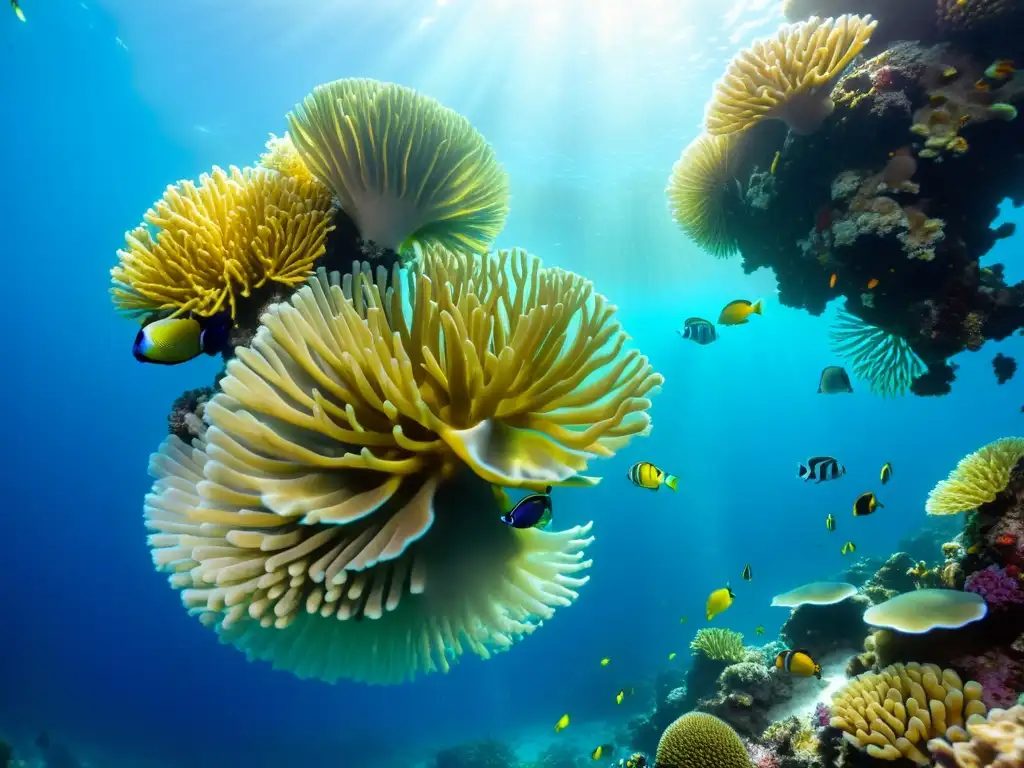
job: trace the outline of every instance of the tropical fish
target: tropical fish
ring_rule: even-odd
[[[836,529],[836,524],[834,516],[831,513],[826,516],[826,529],[830,532],[834,532]]]
[[[671,661],[675,659],[677,655],[677,653],[675,652],[671,652],[668,656],[668,660]]]
[[[774,156],[773,160],[770,167],[770,174],[774,175],[776,171],[781,154],[781,151],[777,151]]]
[[[978,544],[975,544],[967,548],[967,553],[972,555],[977,554],[981,551],[982,547]]]
[[[841,549],[841,554],[845,556],[846,555],[855,552],[856,548],[855,544],[850,541],[846,541],[843,545]]]
[[[502,522],[514,528],[523,529],[536,527],[541,529],[545,528],[550,524],[552,517],[552,503],[550,495],[552,487],[548,486],[543,494],[530,494],[522,499],[500,518]]]
[[[10,0],[11,6],[17,18],[22,22],[26,22],[26,18],[17,0]]]
[[[830,288],[834,288],[836,284],[837,280],[837,274],[833,273],[830,278],[829,282],[829,286]]]
[[[751,314],[762,315],[762,305],[760,299],[755,303],[745,300],[736,300],[727,304],[723,309],[719,316],[718,323],[726,326],[738,325],[747,323]]]
[[[682,616],[680,619],[680,623],[683,624],[684,624],[688,621],[687,616]]]
[[[616,694],[615,700],[617,705],[621,705],[625,695],[625,691],[621,690]]]
[[[891,463],[886,462],[883,466],[880,473],[880,480],[883,485],[888,483],[892,476],[892,467]]]
[[[180,317],[160,319],[143,326],[136,335],[132,350],[134,356],[139,362],[173,365],[189,361],[204,353],[213,356],[227,348],[231,323],[226,315],[218,315],[211,318]]]
[[[751,566],[748,562],[744,567],[742,574],[743,580],[748,581],[752,581],[752,570]]]
[[[820,680],[822,676],[822,670],[820,665],[816,663],[806,650],[799,649],[780,652],[776,658],[775,667],[794,675],[806,677],[815,676]]]
[[[677,490],[678,478],[672,475],[668,475],[656,466],[648,462],[638,462],[628,470],[627,477],[635,486],[656,491],[663,484],[673,490]]]
[[[999,83],[1005,82],[1013,77],[1016,72],[1015,64],[1012,60],[1004,59],[998,59],[991,64],[984,72],[984,77],[989,80]]]
[[[728,584],[725,588],[721,588],[712,592],[707,599],[706,608],[706,618],[710,621],[717,615],[725,611],[731,606],[735,596]]]
[[[874,289],[879,283],[879,279],[873,278],[868,281],[867,285],[867,289],[870,290]]]
[[[606,666],[610,663],[611,659],[607,657],[600,659],[600,664],[602,667]]]
[[[845,474],[846,468],[836,458],[826,456],[809,457],[806,462],[798,464],[798,477],[806,482],[810,480],[815,480],[819,483],[837,479]]]
[[[950,80],[956,77],[959,73],[956,67],[950,66],[946,66],[943,70],[941,74],[944,79]]]
[[[693,317],[684,320],[684,329],[676,332],[684,339],[692,340],[700,345],[707,345],[717,340],[717,334],[714,326],[711,322],[701,318]]]
[[[557,722],[554,728],[554,732],[557,733],[565,729],[570,723],[570,717],[568,714],[564,714]]]
[[[759,625],[755,628],[755,635],[759,636],[763,636],[766,632],[765,628],[763,626]]]
[[[592,760],[596,760],[600,759],[604,756],[609,756],[614,749],[614,746],[610,744],[604,744],[595,748],[592,752],[590,756]]]
[[[818,394],[852,393],[853,391],[849,377],[845,369],[839,366],[828,366],[822,371],[819,383]]]
[[[879,502],[873,492],[866,492],[857,497],[853,505],[853,516],[863,516],[871,514],[879,507],[884,508],[884,505]]]

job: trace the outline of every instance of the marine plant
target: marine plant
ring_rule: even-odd
[[[992,500],[1008,486],[1011,471],[1024,457],[1024,438],[1009,437],[997,440],[964,457],[946,480],[940,481],[929,494],[926,504],[926,512],[931,515],[943,515],[971,511]]]
[[[702,655],[707,658],[716,661],[741,662],[744,658],[743,635],[732,630],[721,628],[702,628],[697,630],[694,638],[689,645],[694,655]]]
[[[661,768],[751,768],[751,760],[741,739],[729,725],[716,717],[705,713],[691,712],[674,721],[663,733],[657,749],[655,765]]]
[[[505,526],[491,485],[530,490],[597,483],[583,474],[591,458],[610,456],[649,426],[647,396],[663,381],[636,350],[623,352],[626,336],[614,318],[615,309],[581,276],[544,266],[520,249],[473,257],[429,247],[406,267],[376,268],[358,263],[346,277],[320,270],[291,299],[268,309],[250,347],[238,348],[215,397],[205,404],[206,436],[189,446],[172,436],[150,460],[155,482],[144,509],[154,563],[169,576],[190,612],[248,655],[305,677],[389,683],[448,667],[466,649],[484,658],[511,645],[576,598],[591,525],[555,532]]]
[[[876,327],[845,311],[839,311],[836,320],[830,330],[830,339],[833,351],[850,363],[856,376],[870,382],[870,389],[874,394],[886,397],[903,395],[909,390],[913,381],[927,371],[925,364],[914,352],[905,339]]]

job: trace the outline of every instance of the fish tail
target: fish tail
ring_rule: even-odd
[[[819,664],[815,664],[814,673],[817,679],[820,680],[822,679],[822,669]]]
[[[678,477],[671,475],[667,475],[665,481],[665,485],[671,489],[676,492],[678,483]]]
[[[759,300],[754,303],[751,308],[751,312],[762,316],[762,300]]]
[[[809,471],[809,467],[802,463],[798,463],[798,476],[803,479],[808,479]]]

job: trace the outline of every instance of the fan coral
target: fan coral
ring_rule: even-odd
[[[210,429],[192,450],[172,437],[150,461],[156,482],[145,507],[155,565],[169,572],[187,607],[229,642],[300,676],[397,682],[420,671],[445,670],[465,646],[482,657],[509,646],[576,595],[589,526],[556,533],[505,527],[490,484],[530,489],[597,482],[579,475],[593,456],[609,456],[649,425],[647,395],[662,381],[636,351],[620,354],[626,338],[605,300],[580,276],[544,267],[523,251],[501,251],[492,258],[457,256],[438,249],[421,253],[411,268],[371,271],[360,263],[343,280],[322,270],[290,299],[268,310],[250,348],[240,348],[205,413]]]
[[[672,218],[695,243],[715,257],[726,258],[734,254],[737,248],[734,237],[730,235],[728,223],[728,201],[734,193],[734,172],[741,150],[735,135],[715,136],[705,134],[698,137],[684,149],[679,160],[673,166],[666,191]]]
[[[660,768],[750,768],[751,761],[741,739],[729,725],[712,715],[692,712],[682,716],[665,730],[658,745],[655,763]]]
[[[944,768],[980,768],[987,766],[994,768],[1018,768],[1024,764],[1024,706],[1016,706],[1006,710],[995,710],[991,712],[986,722],[969,724],[967,730],[971,737],[971,741],[950,744],[940,739],[929,742],[928,747],[936,759],[935,765]]]
[[[870,388],[873,393],[885,397],[903,395],[909,389],[913,380],[927,371],[926,367],[904,339],[871,325],[844,311],[840,311],[830,331],[833,351],[851,363],[855,376],[870,381]]]
[[[938,483],[930,493],[926,503],[926,513],[933,515],[955,514],[972,510],[993,499],[1009,484],[1010,472],[1024,456],[1024,438],[1002,438],[987,445],[962,459],[947,479]]]
[[[216,166],[210,175],[202,174],[198,186],[188,180],[168,187],[163,197],[144,216],[146,224],[126,234],[126,248],[118,252],[120,264],[112,269],[112,298],[119,309],[133,316],[168,310],[176,315],[186,313],[209,316],[228,310],[234,318],[239,297],[248,297],[269,282],[294,287],[306,281],[316,261],[324,252],[332,215],[330,194],[316,181],[293,178],[265,168],[240,170],[232,166],[227,173]]]
[[[930,758],[921,750],[928,739],[944,736],[952,741],[966,741],[964,726],[983,719],[987,709],[981,701],[981,686],[975,682],[962,683],[955,670],[911,663],[891,665],[877,673],[865,673],[854,678],[833,699],[831,726],[840,729],[849,743],[878,759],[897,760],[904,756],[922,767],[930,765]]]
[[[306,182],[314,182],[314,178],[292,142],[290,135],[286,132],[283,137],[278,137],[272,133],[265,145],[267,151],[260,156],[260,165],[279,172],[284,175]]]
[[[980,595],[989,606],[1007,608],[1013,605],[1024,603],[1024,592],[1018,579],[1007,574],[1006,570],[995,564],[972,574],[967,578],[964,586],[965,590]]]
[[[734,58],[723,77],[716,85],[706,113],[705,121],[708,134],[719,135],[744,131],[763,119],[783,120],[795,134],[813,134],[833,110],[829,85],[867,44],[876,25],[870,16],[843,15],[834,20],[814,17],[804,22],[782,25],[774,38],[758,40]]]
[[[712,660],[720,661],[741,662],[744,656],[742,634],[731,630],[719,628],[700,628],[690,644],[691,651],[695,655],[701,654]]]
[[[364,240],[395,251],[407,245],[409,240],[478,252],[486,251],[503,226],[508,210],[508,178],[490,146],[465,118],[428,97],[403,86],[364,79],[344,79],[318,86],[289,116],[290,137],[312,174],[333,191],[342,209],[354,222]]]

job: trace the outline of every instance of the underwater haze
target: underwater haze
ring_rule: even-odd
[[[1000,386],[993,375],[992,356],[1021,357],[1024,341],[1017,332],[953,356],[957,376],[948,395],[879,397],[854,375],[852,394],[818,394],[822,369],[844,363],[830,345],[829,328],[843,302],[838,293],[820,316],[782,303],[775,271],[708,255],[673,222],[666,201],[666,181],[683,148],[699,135],[713,84],[735,53],[786,21],[775,0],[699,3],[692,0],[249,0],[243,4],[209,0],[20,0],[25,22],[0,8],[0,42],[7,64],[0,94],[8,179],[2,205],[9,327],[3,389],[8,429],[2,464],[5,544],[0,564],[3,639],[0,657],[0,735],[27,766],[287,766],[433,768],[438,751],[489,738],[508,744],[526,767],[552,742],[571,742],[583,765],[614,765],[635,750],[620,737],[630,719],[647,712],[657,676],[687,670],[694,631],[709,624],[772,640],[790,613],[770,606],[772,596],[805,582],[837,578],[860,557],[887,558],[926,524],[925,498],[962,457],[999,438],[1020,434],[1024,399],[1019,376]],[[369,78],[410,87],[466,117],[492,147],[510,179],[510,212],[494,248],[524,247],[551,266],[582,274],[617,308],[616,318],[664,381],[649,410],[652,429],[609,458],[595,458],[584,473],[603,478],[595,489],[553,488],[554,529],[594,522],[586,582],[576,600],[507,652],[484,661],[468,651],[450,670],[394,685],[304,680],[247,657],[183,610],[180,595],[153,566],[141,505],[152,484],[146,461],[166,437],[169,406],[183,391],[210,384],[223,362],[206,356],[184,365],[141,365],[129,352],[138,325],[111,310],[110,273],[129,232],[169,185],[222,167],[254,165],[269,136],[289,130],[286,116],[315,86],[341,78]],[[715,319],[734,300],[762,301],[763,314],[742,325],[718,325],[716,342],[703,346],[679,336],[687,317]],[[980,265],[1004,263],[1007,285],[1024,279],[1019,236],[999,240]],[[813,456],[835,456],[847,469],[838,481],[801,482],[797,465]],[[678,479],[678,490],[638,488],[626,475],[636,462],[650,462]],[[728,584],[737,595],[727,614],[704,620],[708,595]],[[849,510],[858,494],[873,490],[885,507],[854,521]],[[1024,224],[1024,217],[1005,200],[996,223]],[[608,757],[589,759],[600,744],[617,745]],[[878,482],[885,462],[895,467],[891,483]],[[560,734],[552,729],[566,712],[572,725]],[[825,531],[830,512],[840,523],[836,534]],[[617,705],[616,690],[637,691]]]

